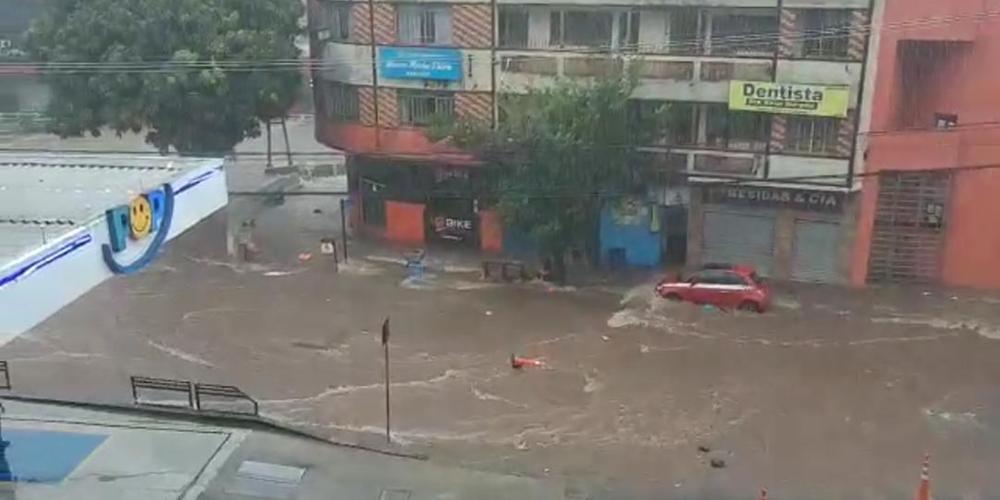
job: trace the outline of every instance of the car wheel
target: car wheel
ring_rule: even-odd
[[[759,313],[762,312],[760,305],[758,303],[751,301],[744,301],[739,305],[739,310],[749,312]]]
[[[678,302],[682,300],[681,296],[675,293],[668,293],[663,296],[664,299],[671,301]]]

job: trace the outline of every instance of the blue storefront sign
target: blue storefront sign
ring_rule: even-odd
[[[448,81],[460,81],[462,77],[461,51],[454,49],[406,48],[379,47],[379,64],[382,77],[392,79],[414,79]]]

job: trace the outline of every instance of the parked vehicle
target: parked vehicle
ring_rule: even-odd
[[[771,302],[771,293],[764,280],[759,277],[753,268],[741,265],[719,264],[709,264],[682,280],[680,274],[674,278],[666,278],[655,287],[658,295],[668,300],[685,301],[697,304],[708,304],[724,309],[736,309],[755,312],[763,312],[770,308]]]

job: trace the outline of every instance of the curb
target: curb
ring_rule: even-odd
[[[425,453],[404,451],[390,447],[380,447],[353,442],[337,441],[315,433],[282,424],[274,420],[257,415],[240,414],[208,410],[200,411],[183,408],[172,408],[157,406],[133,405],[110,403],[85,402],[54,398],[7,394],[0,396],[0,400],[60,406],[148,416],[168,416],[172,418],[201,423],[210,422],[215,425],[235,427],[255,427],[278,432],[335,446],[377,453],[389,456],[425,461],[430,457]]]

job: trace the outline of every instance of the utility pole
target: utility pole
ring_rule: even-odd
[[[341,230],[342,242],[344,261],[347,262],[348,260],[347,237],[346,220],[346,214],[345,212],[347,199],[341,198],[340,201],[340,208]]]
[[[389,317],[387,316],[383,322],[381,340],[383,346],[384,356],[385,380],[385,401],[386,423],[386,439],[387,443],[391,443],[391,424],[390,401],[390,374],[389,351],[389,340],[390,334]]]

